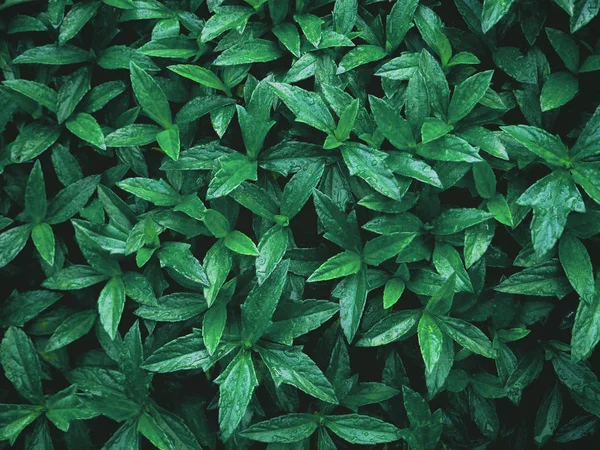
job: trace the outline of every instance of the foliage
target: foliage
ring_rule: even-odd
[[[50,0],[2,0],[0,10],[0,448],[37,449],[292,449],[399,448],[413,450],[571,448],[596,445],[600,414],[599,352],[594,351],[600,339],[600,279],[597,259],[600,228],[600,45],[598,0],[238,0]]]

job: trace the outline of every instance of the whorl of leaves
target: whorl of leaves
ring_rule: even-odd
[[[0,0],[0,448],[77,450],[330,449],[371,448],[425,450],[460,449],[578,449],[598,446],[600,410],[599,352],[594,351],[600,339],[600,96],[599,0],[49,0]]]

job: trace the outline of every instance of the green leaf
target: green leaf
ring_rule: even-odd
[[[580,300],[573,326],[571,341],[571,348],[572,358],[575,362],[589,358],[589,357],[600,340],[600,297],[596,292],[591,299],[586,302]]]
[[[262,63],[276,60],[284,56],[284,52],[273,42],[262,39],[252,39],[233,46],[224,51],[214,60],[212,64],[218,66],[231,66],[243,64]]]
[[[34,159],[55,143],[60,135],[60,130],[55,124],[41,121],[33,121],[22,128],[10,148],[11,158],[14,162],[21,163],[29,161]]]
[[[426,118],[421,128],[421,133],[422,143],[425,144],[436,140],[446,135],[453,130],[453,126],[447,124],[443,121],[439,119],[435,118]]]
[[[53,89],[43,84],[34,81],[19,79],[15,79],[11,80],[6,80],[2,82],[2,84],[17,92],[30,98],[46,108],[52,112],[56,112],[57,94]]]
[[[336,0],[333,10],[333,18],[335,31],[341,34],[348,35],[352,30],[357,20],[358,14],[357,7],[358,9],[358,0]]]
[[[227,319],[227,310],[225,304],[218,304],[212,306],[204,315],[202,327],[202,337],[208,353],[212,356],[215,352],[218,346],[225,328]]]
[[[209,185],[207,193],[207,200],[225,196],[242,184],[246,180],[257,180],[257,165],[256,161],[252,161],[244,155],[237,153],[232,154],[223,156],[218,161],[219,167]]]
[[[202,30],[201,38],[202,42],[207,42],[217,37],[224,32],[233,29],[243,30],[247,21],[254,13],[254,12],[251,8],[239,6],[221,6],[216,12],[205,24]]]
[[[51,306],[59,300],[62,296],[60,293],[42,290],[35,290],[17,294],[13,294],[6,299],[2,308],[3,326],[8,327],[12,326],[21,327],[26,323]]]
[[[280,210],[281,214],[289,218],[290,220],[298,214],[305,204],[321,179],[324,169],[324,165],[322,161],[316,161],[308,164],[296,173],[285,185],[282,196]]]
[[[380,47],[372,45],[360,45],[350,50],[340,61],[336,74],[339,75],[356,68],[362,65],[381,60],[387,56],[387,53]]]
[[[130,64],[130,77],[131,83],[136,99],[138,103],[146,114],[159,125],[166,129],[170,128],[172,124],[171,117],[171,112],[167,98],[158,83],[140,67],[133,61]]]
[[[600,152],[600,146],[598,143],[598,135],[600,135],[600,107],[598,107],[581,132],[574,146],[571,148],[570,153],[574,159],[579,160],[596,155]]]
[[[272,32],[279,40],[292,54],[298,58],[302,57],[301,56],[300,47],[300,36],[296,26],[291,23],[287,22],[282,22],[273,28]]]
[[[450,93],[447,80],[441,67],[437,60],[426,50],[422,50],[420,55],[419,64],[419,71],[423,78],[428,95],[430,105],[435,112],[443,118],[446,116],[449,102]],[[425,10],[419,7],[418,11]]]
[[[395,200],[401,200],[402,196],[399,186],[393,174],[385,164],[385,153],[379,151],[358,143],[346,143],[342,148],[342,155],[345,163],[348,168],[350,175],[357,176],[365,180],[369,185],[382,194]]]
[[[440,161],[476,163],[482,160],[478,152],[478,149],[472,146],[465,140],[452,134],[448,134],[431,142],[422,144],[417,147],[417,154],[425,158]]]
[[[98,311],[100,321],[104,329],[108,334],[113,341],[117,334],[117,329],[124,309],[125,301],[125,287],[120,276],[115,276],[103,288],[98,299]]]
[[[496,194],[496,178],[492,168],[486,161],[481,161],[481,162],[473,164],[473,175],[477,191],[480,196],[485,199],[490,199]]]
[[[500,292],[525,295],[548,296],[561,298],[571,292],[571,288],[564,276],[560,266],[556,260],[552,260],[543,262],[514,274],[500,283],[495,289]]]
[[[303,413],[293,413],[260,422],[252,425],[240,433],[243,437],[260,442],[273,443],[294,443],[311,436],[318,427],[317,421],[314,415]]]
[[[402,431],[393,425],[373,417],[357,414],[348,414],[346,415],[325,416],[324,425],[339,437],[350,443],[366,445],[391,442],[401,439],[403,436]]]
[[[346,277],[338,284],[332,294],[335,297],[339,299],[340,305],[340,312],[341,326],[344,333],[349,342],[352,342],[358,329],[365,306],[368,291],[365,268],[361,268],[356,274]]]
[[[560,167],[566,167],[568,163],[567,154],[567,150],[560,138],[538,128],[524,125],[519,125],[515,126],[505,126],[501,129],[506,132],[523,145],[530,151],[544,160],[548,163]]]
[[[320,220],[326,232],[324,236],[327,239],[345,249],[349,250],[358,251],[361,246],[359,231],[356,226],[349,221],[347,217],[329,197],[320,191],[314,189],[313,196],[316,210]]]
[[[289,84],[269,82],[269,85],[275,93],[285,104],[292,112],[296,116],[296,120],[311,126],[328,134],[333,134],[336,127],[333,117],[325,104],[319,95]]]
[[[59,271],[45,280],[42,284],[42,286],[48,289],[63,290],[74,290],[81,289],[88,287],[106,280],[108,276],[97,271],[90,266],[78,265],[73,265]]]
[[[570,20],[570,31],[572,35],[590,22],[593,18],[597,16],[600,10],[600,4],[595,0],[579,0],[574,3],[573,13]]]
[[[441,188],[442,184],[438,174],[436,172],[430,165],[404,152],[390,152],[388,158],[386,158],[386,163],[392,172],[429,184],[435,187]]]
[[[257,280],[260,286],[273,272],[282,259],[288,247],[288,232],[287,228],[276,225],[266,232],[262,237],[258,246],[258,256],[255,261]]]
[[[80,63],[91,60],[92,56],[89,52],[74,46],[66,45],[59,47],[53,44],[40,46],[31,48],[15,58],[13,61],[14,64],[30,64],[53,65],[66,65]]]
[[[470,227],[486,221],[492,217],[490,214],[482,210],[471,208],[457,208],[455,209],[448,209],[435,218],[431,223],[432,227],[432,232],[437,235],[451,235],[464,230]]]
[[[33,228],[31,234],[32,240],[41,257],[50,265],[54,265],[55,249],[55,237],[52,229],[47,223],[40,223]]]
[[[339,121],[337,127],[335,131],[335,135],[338,140],[342,142],[349,139],[357,117],[359,110],[360,105],[358,99],[354,99],[344,110],[340,116]]]
[[[329,259],[324,263],[308,278],[308,282],[326,281],[329,280],[355,274],[360,270],[362,263],[360,255],[354,252],[346,251],[335,256]]]
[[[575,76],[567,72],[557,72],[550,75],[544,84],[541,92],[540,103],[542,112],[552,110],[561,107],[573,99],[577,94],[579,90],[579,82]]]
[[[531,237],[536,254],[540,256],[549,252],[554,246],[562,234],[569,215],[572,211],[579,212],[585,212],[585,206],[583,200],[572,179],[567,172],[555,171],[540,180],[524,192],[517,200],[518,205],[533,207],[533,218],[530,226]]]
[[[580,63],[579,52],[579,48],[575,40],[569,35],[557,29],[546,27],[545,30],[548,38],[552,46],[559,56],[569,71],[576,73],[578,70]]]
[[[386,316],[378,322],[362,335],[361,339],[355,345],[359,347],[374,347],[388,344],[400,339],[415,328],[421,316],[421,311],[411,311],[407,310],[403,311],[394,312]]]
[[[28,240],[33,227],[30,223],[25,225],[17,226],[0,234],[0,267],[4,267],[9,263],[21,252]]]
[[[219,424],[222,435],[226,439],[231,436],[241,421],[250,402],[254,389],[258,386],[258,382],[250,354],[243,351],[240,351],[227,368],[215,381],[220,385],[219,392]]]
[[[289,260],[282,261],[266,280],[260,285],[255,287],[251,290],[241,308],[242,314],[242,333],[243,339],[251,343],[255,343],[262,336],[272,323],[271,319],[282,294],[289,267]]]
[[[478,328],[468,322],[459,319],[448,317],[440,317],[436,321],[441,330],[462,346],[473,352],[492,359],[496,358],[496,352],[487,336]]]
[[[45,222],[51,225],[58,224],[66,221],[76,214],[85,206],[89,199],[95,191],[99,181],[100,177],[96,175],[84,178],[74,183],[69,185],[60,191],[50,202],[46,216]]]
[[[94,15],[102,3],[95,1],[97,2],[86,2],[74,4],[73,6],[63,20],[60,27],[58,38],[58,42],[61,47],[63,45],[68,41],[77,35],[85,25]]]
[[[259,255],[259,251],[254,243],[248,236],[237,230],[233,230],[225,237],[224,244],[226,247],[234,252],[242,255],[257,256]]]
[[[199,333],[194,333],[171,340],[158,349],[144,361],[142,367],[147,370],[160,373],[168,373],[180,370],[196,369],[200,368],[206,371],[217,360],[233,350],[236,346],[229,344],[222,348],[212,357],[204,346],[202,338]]]
[[[299,25],[303,32],[307,40],[315,47],[317,47],[322,37],[322,29],[323,19],[312,14],[302,13],[304,14],[295,14],[294,19]]]
[[[41,381],[41,368],[37,351],[32,342],[25,332],[20,329],[11,326],[6,332],[0,345],[0,362],[4,370],[4,375],[13,385],[19,394],[28,400],[32,403],[39,405],[43,404],[44,400]]]
[[[285,347],[281,348],[258,346],[256,349],[265,364],[269,370],[274,382],[278,385],[282,383],[291,385],[314,397],[329,403],[337,404],[337,399],[333,388],[330,383],[315,363],[297,347]]]
[[[47,204],[45,184],[43,173],[39,159],[34,165],[30,173],[27,183],[25,194],[25,208],[35,222],[39,222],[46,216]]]
[[[571,285],[579,295],[586,302],[591,301],[595,291],[593,271],[591,260],[586,248],[582,242],[570,233],[564,233],[560,239],[558,249],[560,262]]]
[[[176,124],[170,128],[161,132],[156,135],[156,140],[161,148],[169,157],[175,161],[179,159],[180,147],[180,135],[179,128]]]
[[[38,418],[43,412],[43,408],[40,406],[35,406],[23,404],[12,405],[10,404],[0,404],[0,440],[9,440],[11,445],[13,445],[17,438],[24,429]]]
[[[381,132],[392,145],[398,149],[403,150],[415,147],[416,142],[411,130],[409,123],[405,120],[387,103],[383,100],[373,96],[369,96],[369,100],[376,123],[378,128]]]
[[[405,284],[403,280],[399,278],[392,278],[386,282],[384,289],[383,296],[383,307],[386,309],[396,304],[402,295],[405,289]]]
[[[203,262],[207,278],[209,282],[209,286],[204,288],[203,292],[207,302],[208,308],[212,305],[221,287],[227,278],[232,265],[232,260],[230,252],[226,248],[222,240],[220,240],[212,246],[206,254]]]
[[[406,34],[412,26],[413,17],[418,5],[418,0],[410,0],[408,1],[395,3],[386,19],[386,51],[390,52],[395,50],[402,42]]]
[[[59,429],[64,432],[68,431],[71,421],[89,419],[99,415],[93,409],[86,406],[76,394],[77,388],[76,384],[69,387],[53,395],[47,399],[46,405],[48,409],[46,412],[46,417]]]
[[[436,323],[428,313],[424,313],[419,320],[418,329],[418,338],[420,350],[425,363],[426,371],[430,374],[441,357],[443,336],[441,330]]]
[[[68,317],[55,331],[50,338],[46,346],[45,351],[50,352],[57,350],[73,342],[88,333],[95,323],[98,314],[92,310],[79,312]]]
[[[363,252],[364,262],[367,264],[376,266],[396,255],[409,245],[416,236],[416,233],[411,233],[399,232],[377,237],[371,240],[366,243]]]
[[[178,64],[180,65],[172,65],[167,67],[168,69],[181,76],[189,79],[207,87],[223,91],[228,94],[230,94],[230,90],[225,85],[218,76],[211,71],[205,68],[194,65]]]
[[[190,249],[190,244],[179,242],[169,242],[162,245],[156,253],[162,267],[167,267],[191,282],[200,285],[209,286],[209,281],[203,268],[197,259],[192,253]]]
[[[88,68],[84,67],[74,72],[65,79],[58,92],[57,101],[57,119],[59,124],[61,124],[71,116],[77,106],[90,89],[90,85],[91,73]]]
[[[177,205],[181,200],[180,194],[171,187],[168,183],[163,180],[157,180],[139,177],[137,178],[129,178],[118,182],[117,184],[121,189],[158,206],[170,206]]]
[[[474,75],[466,79],[455,88],[448,110],[448,123],[453,124],[461,120],[466,117],[483,97],[488,90],[493,76],[494,71],[485,71]]]
[[[106,136],[105,141],[106,146],[111,147],[118,147],[141,146],[151,144],[157,140],[157,135],[163,130],[159,127],[151,124],[132,124],[116,130]]]
[[[534,439],[537,445],[541,447],[550,439],[558,427],[561,418],[563,407],[563,402],[559,384],[556,382],[551,390],[547,391],[543,399],[537,412],[534,427]]]
[[[106,149],[104,135],[100,126],[94,117],[86,113],[80,112],[68,119],[65,124],[68,130],[81,139],[95,146],[104,150]]]
[[[507,14],[514,1],[515,0],[484,0],[483,8],[482,10],[481,25],[483,33],[487,33],[495,25]]]

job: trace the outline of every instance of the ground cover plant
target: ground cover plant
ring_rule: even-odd
[[[571,449],[597,446],[600,411],[599,352],[594,351],[600,339],[599,247],[600,219],[600,32],[598,0],[244,0],[87,0],[2,0],[0,10],[0,449],[295,449]]]

